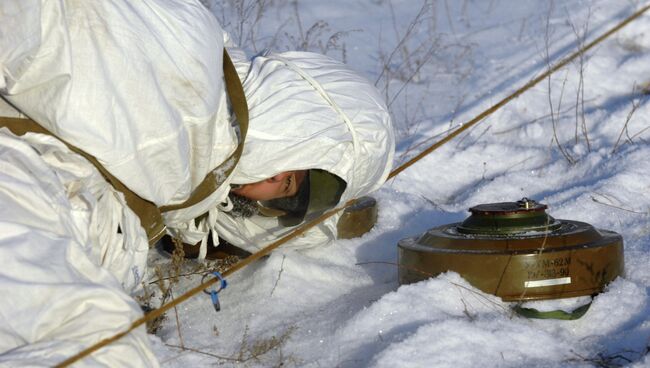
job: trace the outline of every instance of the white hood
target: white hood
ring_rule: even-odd
[[[326,170],[344,179],[348,185],[341,200],[345,201],[368,193],[378,188],[385,180],[391,168],[394,148],[394,138],[390,115],[377,90],[366,80],[340,63],[324,55],[305,52],[288,52],[257,57],[253,60],[250,71],[245,80],[244,85],[250,112],[250,125],[245,149],[233,179],[233,183],[243,184],[262,180],[284,171],[316,168]]]
[[[394,150],[394,137],[390,115],[376,88],[363,78],[342,64],[324,55],[305,52],[288,52],[279,54],[271,54],[254,58],[243,84],[249,107],[250,122],[245,149],[233,177],[232,183],[242,184],[260,181],[284,171],[316,168],[326,170],[340,177],[348,183],[339,203],[368,194],[381,186],[390,172]],[[229,217],[221,216],[220,235],[237,245],[253,250],[264,245],[259,243],[271,240],[274,236],[265,236],[281,231],[276,222],[256,218],[235,222]],[[240,241],[241,236],[254,240],[247,243]],[[330,223],[327,227],[332,233],[334,226]]]

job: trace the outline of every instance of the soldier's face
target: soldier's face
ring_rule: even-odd
[[[272,177],[262,181],[243,185],[236,189],[232,190],[233,193],[257,201],[262,201],[291,196],[296,194],[300,185],[304,179],[307,171],[305,170],[299,170],[280,173]]]

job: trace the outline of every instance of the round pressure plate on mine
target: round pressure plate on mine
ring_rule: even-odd
[[[525,198],[520,201],[477,205],[470,209],[471,216],[461,223],[455,223],[433,228],[419,236],[403,239],[398,243],[399,253],[399,280],[401,284],[416,282],[449,271],[455,271],[480,290],[500,297],[506,301],[549,299],[589,295],[601,292],[605,285],[623,273],[623,241],[620,235],[611,231],[596,229],[587,223],[568,220],[557,220],[546,213],[546,205]]]

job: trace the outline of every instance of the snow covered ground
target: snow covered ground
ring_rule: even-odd
[[[478,125],[385,184],[376,195],[380,208],[379,220],[373,231],[358,239],[337,241],[321,249],[281,250],[229,277],[229,287],[221,293],[222,311],[215,313],[207,295],[196,297],[178,307],[182,344],[199,352],[169,347],[181,344],[176,320],[171,312],[152,342],[163,367],[207,366],[392,367],[534,367],[650,366],[650,146],[650,108],[648,90],[650,86],[650,12],[592,50],[584,59],[570,64]],[[280,50],[302,47],[341,59],[373,81],[377,80],[393,109],[399,141],[396,166],[421,150],[449,129],[467,121],[543,71],[549,63],[573,51],[585,33],[588,42],[646,4],[633,0],[542,1],[538,0],[433,0],[425,3],[414,0],[306,0],[269,2],[258,22],[253,12],[241,23],[233,7],[213,6],[226,26],[251,54],[269,44]],[[587,315],[576,321],[532,320],[514,316],[500,298],[480,293],[453,272],[412,285],[398,286],[396,267],[382,262],[396,262],[398,240],[421,233],[426,229],[465,218],[469,207],[482,203],[515,201],[527,196],[547,204],[552,217],[583,221],[624,235],[626,273],[595,298]],[[175,288],[177,294],[201,281],[199,276],[185,278]],[[551,110],[555,115],[555,130],[564,154],[555,141]],[[581,70],[585,96],[579,95]]]

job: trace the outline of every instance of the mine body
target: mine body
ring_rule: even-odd
[[[602,291],[605,285],[623,273],[623,238],[615,232],[597,229],[587,223],[569,220],[557,220],[546,213],[547,206],[525,198],[520,201],[478,205],[470,209],[471,216],[461,223],[455,223],[433,228],[419,236],[403,239],[398,243],[399,253],[399,280],[401,284],[416,282],[449,271],[456,271],[471,284],[484,292],[496,295],[507,301],[551,299],[591,295]]]

